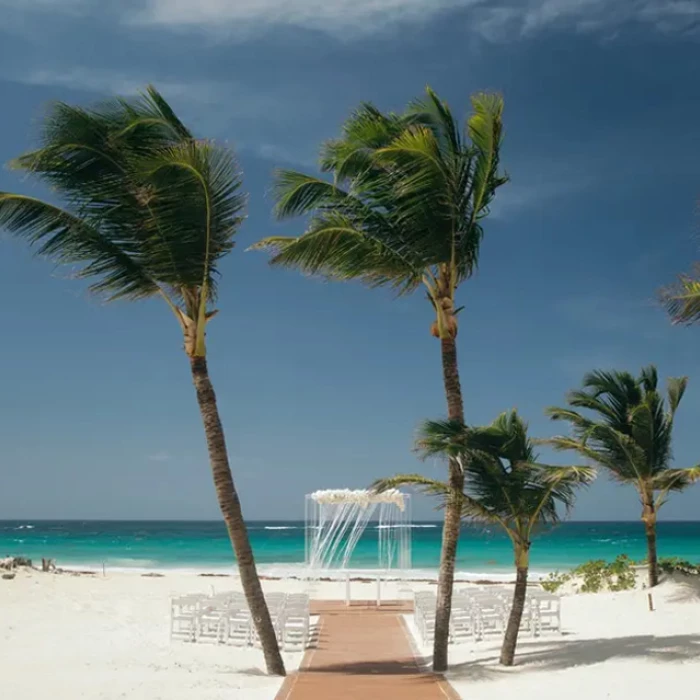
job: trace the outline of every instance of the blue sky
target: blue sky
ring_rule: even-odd
[[[484,88],[502,91],[506,103],[503,163],[513,180],[501,190],[487,223],[479,274],[461,288],[460,361],[468,421],[484,423],[503,410],[517,406],[539,437],[556,433],[541,409],[557,402],[593,367],[637,368],[654,361],[663,375],[689,374],[690,387],[677,418],[676,464],[700,463],[700,336],[697,329],[673,328],[655,302],[655,291],[695,259],[700,187],[700,2],[688,0],[532,0],[487,2],[476,0],[134,0],[108,4],[95,0],[0,0],[0,88],[2,96],[1,162],[32,146],[45,105],[55,99],[86,104],[113,93],[128,94],[153,81],[198,134],[228,142],[238,153],[250,197],[249,214],[235,251],[223,265],[219,316],[209,329],[210,367],[217,390],[236,479],[248,517],[303,517],[303,493],[321,487],[364,486],[377,476],[418,467],[409,446],[419,420],[444,414],[438,344],[429,334],[430,308],[421,295],[395,301],[388,292],[318,282],[268,268],[264,255],[243,250],[269,233],[298,233],[302,224],[273,222],[269,190],[274,166],[314,170],[318,143],[336,133],[344,117],[363,99],[397,110],[430,84],[464,117],[470,93]],[[0,391],[0,517],[215,518],[217,514],[199,417],[178,328],[165,307],[157,303],[105,305],[88,295],[67,271],[34,259],[21,244],[0,239],[0,277],[3,381]],[[578,500],[576,519],[635,519],[639,510],[634,494],[601,480]],[[667,504],[666,518],[698,518],[700,487]],[[31,183],[3,169],[0,189],[37,192]],[[431,518],[430,504],[423,502],[416,515]],[[438,475],[442,465],[428,463],[423,469]]]

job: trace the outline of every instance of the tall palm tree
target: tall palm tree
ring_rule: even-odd
[[[687,377],[669,378],[665,400],[658,388],[658,372],[652,364],[641,370],[638,378],[625,371],[594,371],[583,376],[583,389],[569,392],[567,402],[572,408],[549,407],[547,414],[554,420],[564,420],[571,424],[573,437],[558,436],[548,441],[557,450],[573,450],[606,470],[618,482],[633,485],[638,491],[642,507],[641,518],[645,527],[648,555],[648,581],[650,588],[658,584],[656,528],[658,512],[667,499],[670,491],[680,491],[700,477],[700,466],[684,469],[674,469],[670,467],[672,459],[672,432],[675,414],[686,389]],[[589,415],[583,414],[574,409],[584,409]]]
[[[321,167],[333,180],[286,170],[278,172],[276,179],[276,215],[281,218],[310,214],[307,231],[297,238],[271,237],[252,247],[272,251],[271,263],[336,280],[358,280],[370,286],[389,286],[404,295],[423,287],[436,315],[430,331],[440,340],[444,386],[450,420],[464,421],[464,413],[456,350],[458,325],[455,298],[458,285],[472,275],[478,261],[483,221],[497,188],[507,181],[498,171],[502,126],[503,99],[493,94],[477,94],[472,99],[473,114],[469,118],[463,135],[448,106],[428,87],[426,99],[412,104],[403,115],[384,114],[370,104],[363,104],[344,125],[342,137],[322,146]],[[433,668],[440,672],[447,668],[447,649],[454,569],[460,522],[460,506],[457,501],[446,504],[439,578]],[[455,460],[449,462],[449,478],[456,493],[461,491],[465,475]]]
[[[538,526],[556,524],[559,520],[558,506],[568,510],[573,504],[576,488],[589,483],[595,476],[594,470],[586,467],[545,465],[538,462],[532,441],[527,434],[527,426],[514,410],[500,415],[491,425],[484,428],[469,428],[459,421],[428,421],[422,427],[416,444],[423,457],[441,457],[456,461],[463,466],[466,478],[461,500],[461,516],[467,520],[499,525],[512,541],[516,576],[512,605],[500,657],[501,664],[509,666],[513,663],[526,595],[532,537]],[[374,488],[379,491],[404,485],[411,485],[444,499],[454,497],[451,484],[413,474],[396,476],[376,482]]]
[[[89,110],[60,103],[53,105],[44,123],[40,149],[21,155],[13,164],[47,184],[65,203],[65,208],[24,195],[0,192],[0,226],[36,247],[38,254],[78,267],[78,277],[92,279],[90,289],[110,300],[158,297],[165,302],[180,324],[203,422],[217,497],[235,553],[245,594],[261,640],[269,673],[284,675],[285,670],[256,569],[239,499],[234,485],[216,399],[207,368],[205,330],[214,313],[218,263],[233,247],[233,238],[243,218],[245,198],[241,191],[241,178],[231,152],[208,142],[195,139],[155,88],[149,87],[145,95],[131,101],[116,99]]]

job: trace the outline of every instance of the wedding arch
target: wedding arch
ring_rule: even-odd
[[[371,568],[379,572],[405,571],[411,568],[411,496],[396,489],[378,493],[368,490],[333,489],[316,491],[305,496],[305,527],[306,565],[310,573],[352,570],[352,555],[369,525],[377,530],[377,552],[376,565]]]

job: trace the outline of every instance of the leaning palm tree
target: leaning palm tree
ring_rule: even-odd
[[[310,214],[308,230],[297,238],[269,237],[252,247],[272,251],[271,263],[339,281],[358,280],[372,287],[388,286],[405,295],[423,287],[436,315],[430,331],[440,340],[444,386],[450,420],[464,421],[464,413],[456,350],[457,323],[456,292],[459,285],[471,276],[477,266],[483,223],[496,189],[507,181],[498,169],[502,127],[502,98],[492,94],[479,94],[472,98],[473,113],[463,134],[447,105],[429,88],[425,98],[400,115],[384,114],[370,104],[362,105],[344,125],[342,138],[325,144],[321,153],[321,169],[332,175],[332,181],[294,171],[280,171],[276,178],[276,215],[281,218]],[[450,503],[446,506],[439,579],[433,669],[443,672],[447,667],[447,649],[454,568],[460,525],[459,503]],[[462,490],[464,474],[455,461],[449,463],[449,479],[457,493]]]
[[[181,327],[203,422],[217,497],[238,563],[242,583],[262,644],[269,673],[284,675],[284,665],[258,577],[240,503],[232,477],[214,391],[208,374],[205,330],[214,313],[218,262],[233,248],[233,238],[243,218],[245,198],[241,191],[241,178],[231,152],[208,142],[195,139],[156,90],[149,87],[146,94],[135,100],[114,100],[89,110],[60,103],[53,106],[44,122],[41,148],[21,156],[11,164],[46,183],[65,204],[64,208],[25,195],[0,192],[0,226],[36,247],[38,254],[77,267],[77,277],[92,279],[90,289],[108,300],[136,300],[154,297],[164,300]]]
[[[639,377],[623,371],[594,371],[585,375],[582,390],[571,391],[566,399],[571,408],[550,407],[547,412],[552,419],[568,421],[571,425],[573,436],[557,436],[548,441],[557,450],[574,450],[587,459],[605,469],[617,482],[633,485],[638,491],[642,507],[642,516],[647,540],[648,562],[648,583],[651,588],[658,584],[657,544],[656,527],[658,512],[671,491],[680,491],[700,477],[700,466],[684,469],[674,469],[670,467],[672,459],[672,432],[675,414],[686,389],[688,378],[669,378],[667,389],[667,403],[658,388],[658,375],[655,366],[649,365],[641,370]],[[584,409],[589,415],[583,414],[573,409]]]
[[[551,526],[559,521],[558,505],[568,511],[573,504],[576,488],[589,483],[596,476],[592,468],[572,466],[552,466],[539,463],[525,424],[514,410],[500,415],[491,425],[484,428],[469,428],[459,421],[428,421],[422,427],[416,446],[423,457],[441,457],[456,461],[464,468],[466,479],[463,493],[459,494],[462,517],[471,521],[498,525],[505,531],[513,545],[516,579],[512,604],[500,657],[501,664],[509,666],[513,664],[526,596],[530,553],[533,535],[539,526]],[[399,475],[375,482],[374,488],[380,491],[400,486],[411,485],[442,499],[455,499],[451,484],[416,475]]]

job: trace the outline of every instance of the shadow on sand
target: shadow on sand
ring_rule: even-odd
[[[696,576],[687,576],[676,580],[677,586],[677,590],[670,595],[667,600],[673,603],[686,603],[697,602],[700,598],[700,577]]]
[[[522,672],[564,669],[576,666],[593,665],[615,658],[643,658],[651,662],[679,662],[687,659],[700,657],[700,635],[679,635],[664,637],[656,637],[652,635],[641,635],[613,639],[562,641],[552,647],[552,641],[542,642],[523,642],[519,644],[516,656],[516,667]],[[450,670],[450,678],[454,680],[495,680],[513,671],[505,668],[488,665],[499,659],[498,655],[491,657],[453,666]]]

